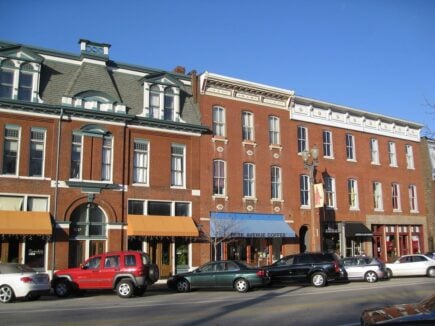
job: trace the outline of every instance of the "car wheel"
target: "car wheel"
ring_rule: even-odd
[[[311,283],[316,287],[322,287],[326,285],[326,276],[324,273],[320,272],[317,272],[313,274],[311,278]]]
[[[7,285],[4,285],[0,287],[0,302],[5,303],[9,303],[13,301],[14,299],[14,293],[11,287]]]
[[[129,298],[133,296],[134,292],[134,287],[131,281],[127,279],[122,279],[118,282],[117,286],[116,291],[117,289],[117,295],[122,298]]]
[[[54,288],[54,292],[56,295],[57,296],[62,298],[65,297],[69,296],[71,292],[71,286],[69,281],[67,280],[59,280],[55,283]]]
[[[428,269],[427,274],[428,277],[435,277],[435,268],[433,267],[432,267]]]
[[[377,282],[378,278],[376,273],[373,271],[369,271],[367,272],[366,272],[364,277],[367,282],[372,283]]]
[[[241,293],[245,293],[245,292],[249,291],[249,284],[247,280],[242,278],[238,278],[234,283],[234,288],[235,288],[237,292]]]
[[[180,279],[177,283],[176,287],[178,292],[189,292],[190,290],[190,283],[185,279]]]
[[[393,277],[393,273],[392,273],[391,269],[387,269],[387,278],[389,279]]]

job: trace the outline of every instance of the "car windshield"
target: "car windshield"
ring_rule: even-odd
[[[1,264],[0,267],[0,272],[1,274],[18,273],[30,272],[34,272],[36,271],[32,268],[26,265],[22,264]]]
[[[276,266],[288,265],[292,264],[294,260],[294,256],[290,256],[288,257],[284,257],[274,263],[273,265]]]

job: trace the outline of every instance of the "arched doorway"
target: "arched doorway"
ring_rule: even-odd
[[[99,206],[93,203],[87,203],[81,205],[74,210],[70,216],[69,243],[69,267],[77,267],[86,259],[91,256],[101,253],[105,251],[105,245],[107,238],[107,219],[105,214]]]
[[[309,243],[309,236],[308,227],[305,225],[301,227],[299,231],[299,238],[300,252],[303,253],[307,251],[308,251]]]

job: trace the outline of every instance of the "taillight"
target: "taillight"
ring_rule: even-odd
[[[334,261],[334,267],[336,272],[339,273],[340,271],[340,267],[337,261]]]
[[[258,270],[256,273],[257,276],[260,277],[265,277],[266,275],[266,271],[264,270]]]
[[[20,280],[25,283],[29,283],[33,282],[33,279],[30,277],[21,277]]]

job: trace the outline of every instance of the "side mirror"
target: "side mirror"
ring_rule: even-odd
[[[80,268],[86,270],[87,268],[87,266],[83,264],[80,264]]]

